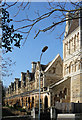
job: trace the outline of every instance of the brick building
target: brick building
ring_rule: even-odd
[[[77,103],[78,102],[82,103],[82,35],[81,30],[82,24],[80,19],[73,19],[75,20],[66,21],[65,36],[64,35],[63,46],[63,61],[61,58],[59,54],[49,63],[47,65],[43,65],[38,62],[32,62],[32,72],[28,72],[30,71],[28,69],[26,73],[21,72],[21,81],[19,78],[15,78],[15,81],[8,87],[8,91],[6,92],[5,103],[6,104],[11,105],[18,104],[23,107],[30,109],[33,107],[38,107],[39,105],[39,71],[41,67],[41,89],[40,88],[41,94],[41,107],[44,109],[55,105],[56,101],[57,102],[63,103],[62,102],[68,103],[73,102]],[[68,20],[71,15],[68,12],[66,17]]]

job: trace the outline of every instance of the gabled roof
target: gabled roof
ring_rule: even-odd
[[[60,56],[59,53],[49,64],[45,70],[44,72],[48,72],[47,71],[53,64],[56,60],[60,57],[61,61],[62,60]]]
[[[75,12],[74,16],[73,14],[72,17],[73,19],[70,21],[68,33],[66,36],[66,37],[74,31],[79,25],[79,12],[77,12],[79,11]],[[69,21],[68,20],[68,22],[69,22]]]
[[[44,71],[47,68],[48,64],[47,65],[40,64],[40,62],[39,61],[37,62],[36,69],[38,68],[39,70],[41,66],[41,70]],[[38,67],[39,67],[39,68]]]
[[[79,25],[79,19],[74,19],[71,24],[68,32],[68,35],[72,33]]]
[[[41,63],[41,68],[43,72],[47,67],[49,65],[42,65]]]
[[[71,79],[71,77],[67,77],[66,79],[63,78],[59,79],[61,80],[55,83],[50,84],[49,88],[52,88],[60,84],[69,79]]]
[[[31,77],[30,81],[33,81],[34,79],[34,73],[29,73],[30,75],[30,79]]]

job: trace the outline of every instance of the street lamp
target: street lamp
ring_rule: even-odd
[[[40,64],[39,76],[39,120],[40,120],[40,80],[41,70],[41,66]],[[41,59],[43,54],[48,48],[48,46],[45,46],[42,50],[42,52],[40,56],[40,62],[41,64]]]

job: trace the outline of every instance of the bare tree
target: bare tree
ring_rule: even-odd
[[[10,57],[4,57],[4,54],[8,52],[9,50],[11,53],[14,46],[19,47],[20,47],[20,40],[22,39],[22,35],[21,35],[18,33],[14,33],[14,29],[13,25],[9,25],[9,23],[13,20],[9,18],[9,14],[7,10],[3,8],[0,9],[2,13],[2,19],[0,25],[0,26],[2,29],[2,35],[0,39],[0,48],[3,48],[2,50],[0,49],[0,80],[2,75],[2,79],[4,79],[4,78],[9,76],[13,74],[12,67],[13,64],[14,66],[15,62],[14,63]]]
[[[41,13],[39,10],[35,11],[33,11],[34,16],[35,17],[31,19],[29,13],[32,3],[30,2],[16,2],[10,3],[12,2],[7,3],[6,1],[2,3],[3,16],[2,19],[3,23],[2,24],[2,32],[6,34],[2,34],[2,47],[6,49],[6,52],[11,51],[14,46],[20,47],[20,41],[22,38],[22,34],[24,39],[23,44],[24,44],[28,37],[31,32],[35,29],[37,25],[39,25],[39,29],[38,27],[35,31],[34,39],[42,32],[52,31],[51,32],[55,31],[55,28],[59,26],[57,25],[61,25],[65,22],[69,20],[78,19],[82,16],[78,16],[79,11],[82,11],[82,2],[72,2],[69,0],[70,2],[49,2],[45,3],[47,4],[46,12]],[[22,19],[21,20],[19,16],[19,20],[17,19],[16,21],[16,17],[20,15],[19,14],[20,12],[24,12],[25,10],[28,11],[26,14],[26,17]],[[13,19],[9,18],[9,14],[10,10],[12,7],[16,8],[18,10],[15,14],[13,11]],[[6,75],[7,71],[6,69],[9,65],[10,67],[10,63],[7,64],[7,61],[3,61],[6,63],[3,63],[3,70],[5,73],[3,72],[3,76]],[[71,15],[72,14],[69,19],[67,17],[66,19],[66,14],[68,11]],[[63,36],[64,31],[63,29],[60,35],[60,39],[61,38],[62,34]],[[40,23],[43,22],[44,24],[44,26],[40,26],[39,23]],[[15,23],[19,24],[18,25],[18,26],[14,28]],[[9,27],[10,22],[12,22],[12,25]],[[47,22],[50,20],[51,22],[51,24]],[[9,24],[4,25],[5,22]],[[47,25],[45,28],[45,21]],[[13,43],[14,41],[14,45],[12,48]],[[21,26],[19,25],[21,22]],[[10,59],[9,61],[11,61]]]
[[[17,64],[16,63],[15,61],[14,63],[10,57],[4,57],[6,58],[2,57],[2,62],[1,66],[2,70],[2,79],[4,79],[6,77],[12,76],[13,74],[13,68],[12,70],[13,65]]]
[[[42,27],[39,26],[39,27],[40,28],[35,30],[35,34],[34,39],[42,32],[52,31],[56,29],[55,28],[59,25],[63,24],[66,21],[75,19],[79,19],[79,17],[76,13],[75,15],[75,12],[78,11],[82,10],[82,2],[72,2],[70,1],[72,0],[68,0],[71,2],[47,2],[47,4],[46,2],[47,6],[45,14],[43,10],[43,14],[41,13],[39,12],[41,11],[36,10],[38,11],[33,11],[33,12],[35,15],[33,19],[32,20],[29,16],[29,12],[27,13],[25,18],[17,20],[15,19],[19,14],[21,12],[26,11],[24,10],[30,11],[31,7],[31,4],[33,3],[27,2],[17,2],[11,3],[3,2],[5,3],[1,6],[5,7],[6,10],[8,10],[12,7],[15,7],[16,6],[18,10],[17,13],[14,14],[13,22],[15,23],[15,22],[19,24],[20,24],[21,21],[22,25],[18,27],[13,31],[18,32],[22,34],[26,34],[23,36],[25,36],[25,40],[24,43],[27,40],[28,36],[31,32],[37,25],[38,24],[42,22],[44,22],[44,26]],[[69,19],[66,19],[66,13],[68,12],[72,14]],[[48,24],[47,20],[51,20],[51,25],[50,23]],[[47,26],[45,28],[45,21],[47,22]],[[23,22],[25,22],[27,23],[23,25]],[[62,35],[63,32],[64,34],[64,29],[63,31],[60,36]],[[69,3],[69,7],[68,5]]]

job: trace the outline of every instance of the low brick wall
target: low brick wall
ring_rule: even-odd
[[[75,113],[77,114],[58,114],[57,119],[58,120],[82,120],[82,114]]]
[[[13,114],[18,115],[27,115],[27,112],[16,111],[12,111]]]
[[[7,116],[2,118],[2,120],[32,120],[31,116],[24,115],[26,116],[22,115],[24,116]]]
[[[2,116],[9,116],[22,115],[27,115],[27,112],[20,111],[15,109],[15,110],[7,107],[3,107],[2,112]]]
[[[56,102],[55,107],[58,111],[58,112],[63,113],[82,113],[82,103],[57,103]]]

